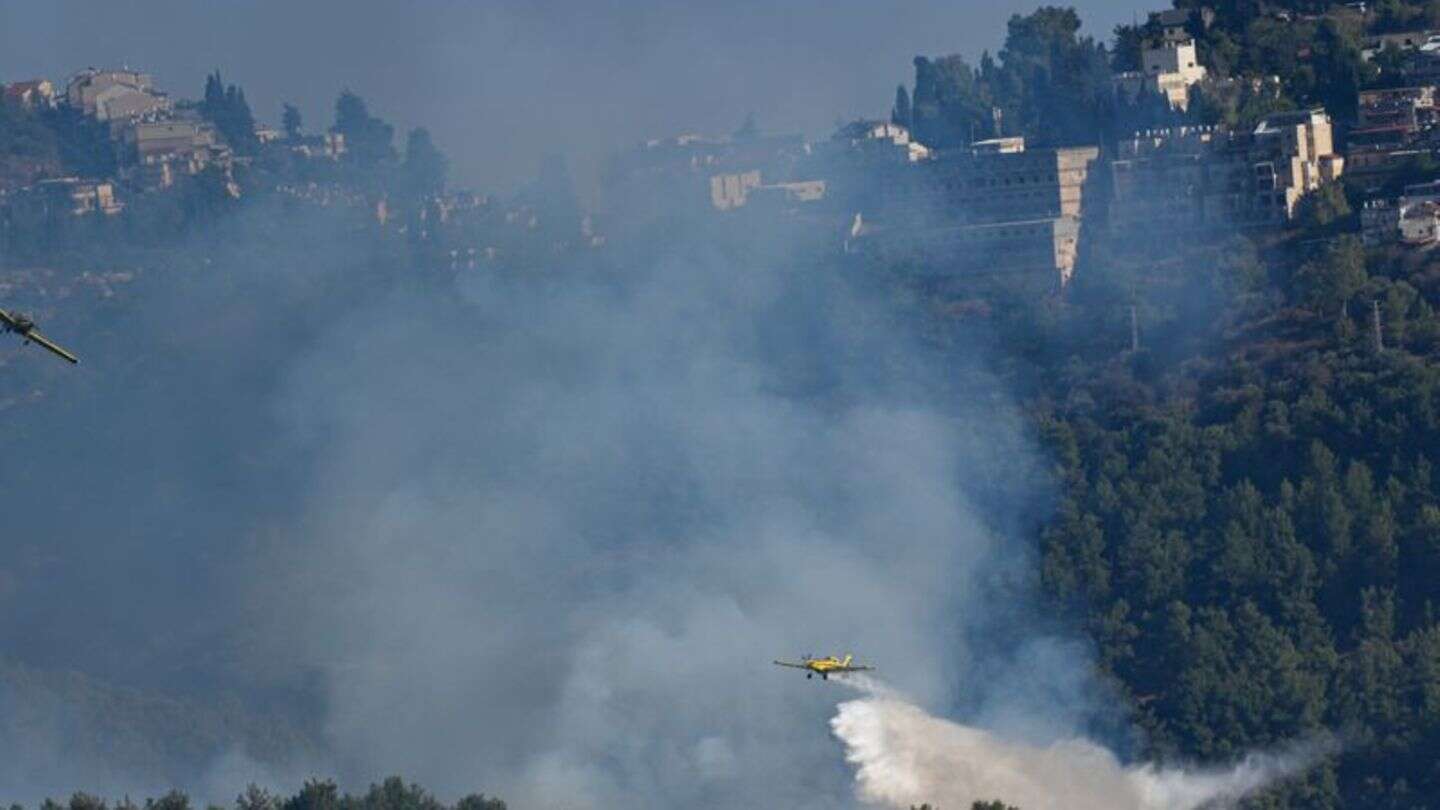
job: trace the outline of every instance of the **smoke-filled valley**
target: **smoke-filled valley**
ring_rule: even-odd
[[[746,250],[729,249],[714,230],[687,227],[646,242],[644,254],[564,267],[544,278],[505,273],[393,278],[377,243],[346,242],[344,227],[319,217],[296,224],[263,207],[181,247],[202,268],[152,271],[118,303],[94,303],[83,373],[43,370],[44,400],[12,408],[28,423],[7,445],[6,491],[17,501],[7,603],[20,608],[6,641],[52,671],[77,669],[154,695],[83,683],[67,691],[35,671],[6,678],[7,718],[7,792],[25,801],[68,791],[159,793],[172,785],[221,802],[250,783],[292,789],[314,774],[360,783],[399,772],[447,796],[479,788],[524,807],[761,803],[807,806],[920,800],[870,787],[877,764],[855,760],[859,790],[825,729],[837,693],[772,672],[770,658],[816,649],[860,650],[921,705],[959,712],[991,730],[962,732],[906,703],[842,704],[836,733],[885,707],[922,726],[903,746],[948,745],[947,733],[1002,734],[1036,747],[975,751],[1016,760],[1076,752],[1069,741],[1092,732],[1127,739],[1091,656],[1066,617],[1043,616],[1030,543],[1055,493],[1042,454],[1006,386],[989,368],[989,340],[961,329],[948,335],[974,351],[941,350],[915,328],[928,316],[790,233],[757,234]],[[1060,778],[1017,788],[1009,800],[1034,808],[1039,787],[1072,797]],[[1079,754],[1119,768],[1109,751],[1084,742]],[[940,783],[931,799],[953,805],[962,792]],[[59,587],[75,589],[62,603],[45,599]]]
[[[388,282],[365,272],[346,250],[318,258],[284,226],[258,215],[191,247],[210,271],[186,281],[159,278],[132,313],[94,327],[87,377],[50,375],[44,407],[20,407],[35,427],[7,450],[32,459],[6,486],[30,505],[17,528],[36,575],[14,577],[9,600],[34,612],[9,638],[51,666],[91,666],[127,684],[196,690],[216,681],[292,718],[318,749],[237,750],[256,767],[231,779],[294,780],[310,768],[361,780],[399,771],[447,794],[477,785],[526,807],[782,800],[797,805],[844,803],[850,789],[822,721],[831,695],[771,673],[770,658],[814,647],[863,650],[915,694],[945,706],[960,683],[972,703],[1034,712],[1032,723],[1052,723],[1028,696],[969,682],[964,673],[997,668],[966,653],[970,636],[997,650],[1050,643],[1026,627],[1032,553],[1013,537],[1050,495],[1022,420],[978,357],[945,359],[917,339],[905,308],[875,301],[874,290],[836,275],[775,233],[762,250],[726,251],[695,231],[652,242],[654,258],[564,270],[558,281],[499,275]],[[160,757],[130,782],[89,783],[84,760],[26,768],[46,780],[8,785],[24,799],[78,785],[93,790],[218,787]],[[41,610],[43,594],[77,576],[90,584],[65,604]],[[1053,679],[1068,689],[1089,664],[1077,645]],[[136,367],[164,368],[165,383],[137,381]],[[76,466],[86,472],[58,492],[51,482]],[[90,663],[65,660],[62,647],[79,642]],[[31,727],[20,723],[6,741],[21,750]],[[107,639],[88,626],[109,612]]]

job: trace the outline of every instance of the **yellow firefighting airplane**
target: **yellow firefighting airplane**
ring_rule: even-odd
[[[800,662],[773,661],[776,665],[807,670],[806,679],[813,678],[813,674],[820,674],[823,680],[828,680],[829,674],[841,674],[874,670],[875,667],[852,665],[853,656],[848,654],[842,659],[832,656],[816,658],[807,655],[801,657]]]
[[[7,333],[12,332],[18,334],[27,344],[32,342],[38,345],[72,364],[78,363],[78,359],[71,353],[48,339],[36,330],[34,321],[25,315],[0,310],[0,333]]]

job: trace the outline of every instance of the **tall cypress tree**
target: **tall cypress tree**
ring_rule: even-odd
[[[298,140],[302,133],[303,120],[299,109],[291,104],[285,103],[282,108],[281,122],[288,140],[293,141]]]
[[[204,98],[200,106],[201,115],[213,123],[216,129],[233,150],[242,154],[253,154],[258,144],[254,131],[254,119],[242,89],[235,85],[226,86],[218,69],[207,77]]]
[[[356,94],[347,89],[338,96],[335,107],[335,123],[331,131],[345,136],[347,153],[350,159],[361,165],[372,166],[394,158],[393,127],[382,120],[370,115],[366,103]]]
[[[911,107],[910,98],[904,84],[897,85],[895,99],[891,115],[892,123],[909,129],[911,125]]]
[[[448,160],[435,145],[429,131],[424,128],[417,128],[410,131],[407,138],[405,159],[403,165],[405,181],[409,191],[417,197],[421,197],[440,193],[443,189],[448,168]]]

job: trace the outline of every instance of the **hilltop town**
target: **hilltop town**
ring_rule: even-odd
[[[987,54],[977,70],[958,57],[916,58],[914,85],[900,88],[888,119],[851,122],[822,140],[761,134],[752,120],[727,138],[687,134],[651,140],[610,160],[597,210],[579,213],[562,166],[550,172],[553,195],[566,198],[544,238],[568,246],[600,246],[609,232],[623,232],[661,216],[768,217],[824,231],[844,250],[942,266],[947,279],[999,273],[1057,292],[1070,282],[1088,242],[1152,235],[1189,239],[1220,232],[1278,233],[1295,227],[1308,206],[1341,218],[1369,244],[1432,245],[1440,232],[1440,171],[1433,157],[1440,36],[1389,9],[1350,3],[1314,15],[1281,10],[1239,22],[1243,31],[1276,39],[1233,54],[1236,22],[1214,7],[1198,5],[1154,12],[1144,24],[1121,27],[1109,45],[1079,36],[1075,14],[1048,8],[1015,23],[999,65]],[[38,77],[3,86],[9,142],[0,160],[0,208],[7,233],[53,226],[56,217],[114,217],[155,197],[203,187],[215,198],[279,193],[320,205],[359,208],[378,225],[449,232],[445,254],[469,268],[515,251],[515,235],[537,225],[536,199],[509,200],[445,190],[445,162],[422,129],[413,133],[403,156],[393,146],[393,130],[348,91],[338,100],[334,124],[312,134],[288,104],[278,127],[256,122],[241,89],[210,76],[201,100],[178,99],[138,70],[87,68],[62,81]],[[1028,97],[1042,91],[1069,98],[1064,114]],[[1017,93],[1015,76],[1042,71]]]

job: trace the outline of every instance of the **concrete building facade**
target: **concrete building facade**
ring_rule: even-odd
[[[160,120],[134,122],[125,128],[122,134],[122,145],[142,163],[166,156],[187,156],[199,151],[206,151],[216,146],[218,139],[212,125],[204,121],[189,119],[164,119]]]
[[[956,153],[943,153],[927,164],[908,189],[897,190],[905,199],[908,207],[968,223],[987,223],[1028,220],[1066,216],[1077,217],[1082,213],[1083,190],[1100,150],[1095,147],[1024,149],[1022,139],[1020,151],[991,152],[983,148]]]
[[[1085,198],[1099,150],[1094,147],[1027,149],[1023,139],[1010,138],[979,142],[967,149],[938,152],[933,158],[890,175],[878,191],[878,198],[851,241],[857,248],[929,259],[953,278],[997,273],[1044,278],[1048,286],[1059,287],[1069,282],[1075,267]]]
[[[1359,93],[1355,131],[1388,128],[1398,128],[1410,135],[1422,127],[1436,123],[1436,90],[1435,86],[1426,86],[1364,90]]]
[[[1293,218],[1302,196],[1340,178],[1345,168],[1345,160],[1334,152],[1333,131],[1329,118],[1321,109],[1271,115],[1249,133],[1239,133],[1215,127],[1182,127],[1142,132],[1119,144],[1117,155],[1110,165],[1111,184],[1110,227],[1115,232],[1176,234],[1228,227],[1275,227]]]
[[[1207,78],[1206,68],[1199,63],[1194,40],[1174,41],[1163,39],[1146,44],[1142,52],[1142,70],[1117,73],[1111,80],[1118,97],[1132,103],[1144,92],[1154,93],[1164,98],[1171,108],[1183,111],[1188,109],[1190,88]]]
[[[98,121],[123,122],[164,113],[171,109],[170,100],[165,96],[123,85],[113,85],[95,94],[93,98],[93,115]]]
[[[1432,85],[1362,91],[1359,95],[1357,126],[1348,132],[1346,139],[1346,170],[1362,188],[1374,193],[1396,181],[1417,158],[1440,150],[1440,138],[1435,125],[1440,122],[1440,110],[1436,104],[1436,88]]]
[[[88,114],[94,114],[94,99],[97,94],[110,87],[119,84],[130,86],[139,89],[149,89],[153,84],[151,77],[145,74],[128,70],[102,70],[91,67],[79,72],[70,79],[67,85],[66,100],[69,105]]]

